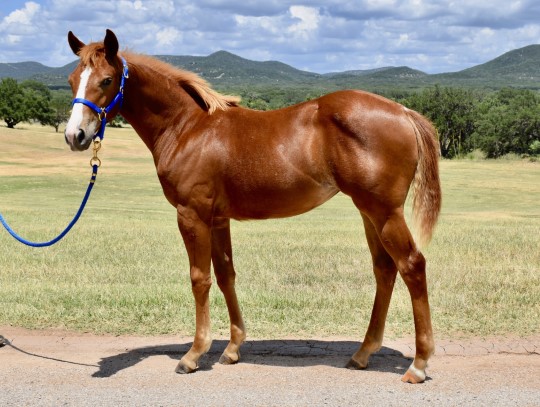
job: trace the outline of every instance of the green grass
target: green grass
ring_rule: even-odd
[[[0,230],[0,324],[34,328],[52,327],[100,333],[191,334],[194,329],[194,309],[186,255],[176,224],[176,212],[163,197],[150,154],[132,130],[108,128],[100,155],[103,162],[94,191],[83,216],[71,233],[53,248],[31,249],[13,240],[6,232]],[[540,164],[520,161],[463,161],[442,161],[441,166],[444,197],[442,214],[432,244],[423,250],[428,262],[428,278],[435,336],[478,335],[530,335],[539,333],[540,307]],[[368,324],[375,289],[369,254],[359,215],[347,196],[339,195],[325,205],[299,217],[270,221],[233,222],[232,229],[238,294],[250,337],[323,336],[337,335],[362,337]],[[89,153],[70,153],[61,136],[46,129],[27,125],[27,129],[11,130],[0,126],[0,210],[16,231],[33,240],[48,240],[62,230],[76,212],[90,176]],[[404,284],[398,279],[388,318],[387,335],[393,337],[413,335],[413,326],[410,300]],[[227,335],[228,319],[224,300],[215,284],[211,291],[213,331],[218,334]]]

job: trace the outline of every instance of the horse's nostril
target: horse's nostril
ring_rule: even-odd
[[[79,128],[79,133],[78,131],[76,138],[77,136],[77,140],[81,145],[84,142],[85,138],[85,134],[84,130],[80,129]]]

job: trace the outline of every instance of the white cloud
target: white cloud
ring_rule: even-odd
[[[143,2],[139,0],[138,0],[133,3],[133,8],[136,10],[147,10],[147,8],[143,6]]]
[[[23,9],[16,10],[12,12],[4,18],[0,24],[0,32],[4,31],[8,32],[8,35],[11,34],[28,32],[28,29],[32,27],[34,18],[37,16],[41,9],[40,5],[34,2],[27,2]]]
[[[400,34],[399,37],[397,44],[398,46],[402,46],[408,43],[409,41],[409,35],[407,34]]]
[[[73,61],[74,57],[67,44],[66,35],[70,29],[85,42],[102,40],[106,27],[114,30],[123,48],[128,47],[136,52],[205,55],[222,48],[247,58],[280,60],[286,63],[318,72],[338,71],[348,69],[366,69],[386,65],[406,65],[429,72],[444,72],[460,70],[496,57],[509,50],[540,42],[540,3],[534,0],[453,0],[449,2],[421,0],[359,0],[355,1],[331,0],[245,0],[238,2],[223,0],[91,0],[30,0],[19,9],[10,12],[0,20],[0,62],[38,61],[51,66],[60,66]]]
[[[234,17],[237,25],[239,28],[247,30],[253,30],[258,27],[269,32],[274,33],[279,32],[279,28],[274,21],[276,19],[269,17],[251,17],[240,15],[235,15]]]
[[[307,39],[312,33],[318,29],[321,17],[317,8],[302,6],[290,6],[289,11],[290,15],[295,19],[299,19],[300,21],[289,26],[288,31],[294,35],[304,39]]]
[[[22,38],[21,36],[15,35],[8,35],[6,38],[8,44],[15,45],[21,42]]]
[[[37,14],[41,8],[39,4],[32,2],[26,2],[24,9],[16,10],[14,11],[4,18],[4,22],[7,24],[30,24],[32,20],[33,16]]]
[[[157,32],[156,35],[157,45],[159,49],[168,49],[175,44],[182,40],[182,33],[173,27],[167,27]]]

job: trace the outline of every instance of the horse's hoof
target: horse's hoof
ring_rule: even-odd
[[[351,358],[347,364],[346,364],[345,368],[352,370],[363,370],[367,368],[367,364],[363,365]]]
[[[222,354],[219,360],[219,363],[225,365],[232,365],[238,363],[240,355],[237,356],[236,360],[232,358],[224,353],[225,354]]]
[[[187,374],[195,372],[198,368],[198,367],[196,364],[195,367],[193,367],[187,366],[189,365],[182,360],[178,363],[178,364],[176,368],[175,367],[175,372],[179,374]]]
[[[417,384],[425,382],[426,376],[425,372],[411,365],[411,366],[403,376],[401,379],[401,381],[406,383]]]

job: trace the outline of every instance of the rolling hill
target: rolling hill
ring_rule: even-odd
[[[259,62],[246,59],[225,51],[219,51],[208,56],[182,56],[160,55],[156,57],[176,66],[199,74],[219,89],[233,89],[246,86],[259,87],[271,86],[280,87],[315,87],[326,90],[345,88],[361,88],[371,90],[383,88],[415,89],[437,84],[448,86],[473,87],[497,89],[507,86],[535,89],[540,89],[540,45],[532,45],[511,51],[483,64],[457,72],[431,75],[408,67],[388,67],[365,70],[358,70],[320,74],[299,70],[286,64],[276,61]],[[47,67],[36,62],[0,63],[0,77],[12,77],[18,80],[34,79],[44,83],[53,88],[68,88],[67,77],[76,65],[76,61],[58,68]]]
[[[297,84],[317,80],[321,75],[309,72],[298,70],[286,64],[275,61],[258,62],[245,59],[231,53],[224,51],[219,51],[206,57],[176,56],[169,56],[159,55],[156,57],[171,64],[196,73],[202,76],[210,82],[216,84],[231,84],[238,85],[245,84],[272,83]]]
[[[35,75],[41,74],[45,74],[54,69],[46,66],[42,64],[35,62],[21,62],[17,63],[0,63],[0,78],[6,77],[10,77],[19,80],[29,79]]]

